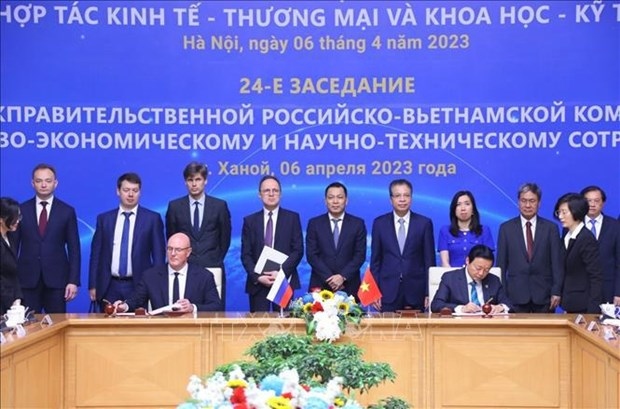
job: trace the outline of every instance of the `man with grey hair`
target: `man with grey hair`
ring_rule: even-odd
[[[554,310],[559,305],[564,276],[564,272],[561,243],[558,228],[554,222],[543,218],[537,214],[541,204],[542,190],[534,183],[525,183],[518,190],[518,203],[520,215],[503,223],[500,227],[499,234],[497,260],[497,266],[501,268],[502,280],[508,296],[513,304],[515,313],[546,313]]]

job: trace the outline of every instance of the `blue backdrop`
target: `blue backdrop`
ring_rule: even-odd
[[[210,167],[208,193],[226,200],[232,213],[233,241],[226,259],[231,310],[246,310],[245,277],[239,258],[242,217],[260,208],[256,184],[265,169],[281,178],[283,185],[283,206],[300,212],[304,226],[309,218],[324,212],[323,189],[338,179],[349,187],[349,212],[365,218],[369,232],[373,218],[390,210],[387,186],[392,179],[405,177],[414,183],[413,210],[433,218],[436,233],[448,221],[448,203],[456,190],[469,189],[475,194],[484,224],[490,226],[496,240],[499,223],[517,214],[516,191],[521,182],[536,181],[543,189],[541,215],[550,219],[555,200],[564,193],[597,183],[608,193],[607,214],[620,214],[620,1],[478,1],[474,2],[424,1],[280,1],[274,2],[188,1],[0,1],[1,57],[0,118],[1,194],[23,201],[32,196],[31,169],[40,161],[56,165],[59,174],[58,196],[75,206],[78,213],[83,254],[82,285],[87,285],[90,244],[97,214],[116,207],[115,178],[127,171],[137,171],[143,178],[142,204],[164,214],[168,201],[186,193],[181,170],[191,160],[203,161]],[[83,286],[69,311],[87,310],[87,289]],[[304,291],[308,282],[309,270],[304,258],[301,268]]]

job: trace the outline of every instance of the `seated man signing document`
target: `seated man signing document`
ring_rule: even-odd
[[[463,268],[445,273],[442,277],[439,287],[431,304],[431,312],[438,312],[444,308],[449,308],[458,314],[463,313],[479,313],[483,304],[489,300],[492,305],[492,314],[509,312],[511,305],[506,295],[499,278],[489,272],[494,262],[494,256],[492,250],[483,244],[472,247],[466,259],[466,264]]]
[[[191,250],[189,237],[183,233],[176,233],[170,237],[167,247],[168,264],[153,267],[145,271],[132,296],[127,301],[118,301],[114,303],[118,312],[123,312],[140,307],[146,307],[149,300],[153,310],[172,305],[175,311],[187,313],[201,311],[221,311],[221,303],[213,276],[210,272],[199,266],[195,266],[187,263]]]

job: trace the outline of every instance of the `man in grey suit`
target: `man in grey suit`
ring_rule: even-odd
[[[141,194],[141,179],[138,174],[131,172],[120,175],[117,181],[117,193],[120,203],[118,207],[98,215],[96,227],[91,246],[89,274],[89,293],[91,301],[127,299],[133,294],[136,285],[140,282],[143,272],[151,267],[165,263],[165,240],[161,215],[138,204]]]
[[[620,307],[620,222],[612,217],[602,214],[603,208],[606,201],[606,194],[599,186],[588,186],[580,192],[588,201],[589,209],[584,221],[585,226],[591,231],[598,242],[603,275],[603,302],[612,303]]]
[[[508,297],[513,303],[514,311],[518,313],[547,313],[554,310],[559,305],[564,276],[562,250],[558,227],[551,221],[538,216],[542,193],[540,188],[534,183],[524,183],[518,191],[518,204],[520,212],[520,216],[507,221],[500,226],[498,243],[497,266],[501,268],[503,285],[506,289]]]
[[[325,202],[329,213],[309,219],[306,235],[306,250],[307,260],[312,268],[309,289],[318,288],[334,291],[341,290],[356,297],[360,284],[360,269],[366,258],[367,238],[367,232],[363,219],[344,212],[348,201],[347,187],[338,181],[327,186],[325,190]]]
[[[192,251],[188,261],[209,270],[213,275],[225,310],[225,284],[224,259],[231,243],[231,217],[226,201],[205,194],[208,170],[205,164],[191,161],[184,169],[183,176],[189,194],[169,202],[166,214],[166,234],[168,238],[177,233],[184,233],[190,238]]]

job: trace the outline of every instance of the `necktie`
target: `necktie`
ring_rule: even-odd
[[[334,241],[334,245],[337,247],[339,239],[340,232],[339,231],[339,227],[338,222],[339,224],[340,219],[332,219],[332,221],[334,224],[333,237]]]
[[[180,299],[179,278],[178,279],[179,274],[178,272],[174,272],[174,276],[172,296],[171,304],[176,302]]]
[[[475,281],[472,281],[470,284],[471,288],[470,293],[470,298],[472,303],[476,305],[481,306],[481,304],[479,300]]]
[[[596,219],[591,219],[590,221],[591,227],[591,231],[595,238],[597,238],[596,221]]]
[[[48,203],[49,202],[43,201],[41,201],[42,210],[39,217],[39,232],[41,236],[43,236],[45,232],[48,220],[47,208],[46,207]]]
[[[200,230],[200,224],[199,205],[200,203],[197,201],[194,202],[195,210],[194,208],[193,223],[193,228],[195,233],[198,233]]]
[[[534,245],[532,232],[531,227],[532,225],[530,221],[526,221],[526,244],[527,244],[526,248],[528,257],[528,261],[532,261],[533,249],[533,245]]]
[[[397,236],[399,247],[401,254],[403,253],[403,252],[406,236],[405,228],[404,223],[405,222],[403,218],[398,218],[398,222],[400,225],[398,231],[398,236]]]
[[[119,277],[126,277],[128,272],[128,262],[129,242],[130,216],[134,213],[130,212],[124,212],[122,213],[125,217],[122,233],[121,240],[120,254],[119,265]]]
[[[271,210],[268,214],[268,219],[265,232],[264,242],[265,246],[273,247],[273,223],[272,214]]]

